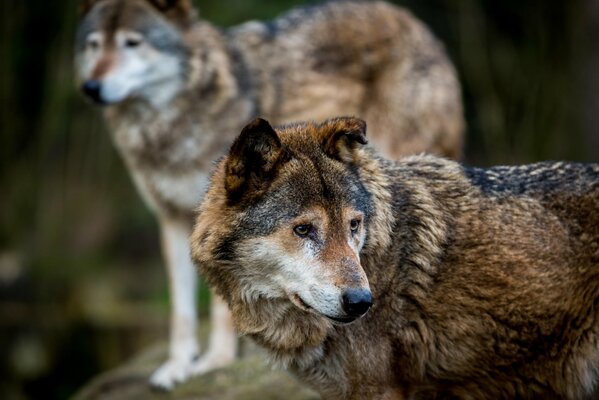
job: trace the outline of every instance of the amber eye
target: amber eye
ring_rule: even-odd
[[[313,229],[311,224],[301,224],[303,225],[298,225],[293,228],[295,234],[301,237],[306,237],[312,230]]]
[[[350,229],[352,233],[358,232],[357,231],[360,225],[360,220],[356,219],[354,219],[350,221]]]

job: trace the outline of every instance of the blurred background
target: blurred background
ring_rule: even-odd
[[[0,399],[65,399],[93,376],[115,366],[152,342],[166,339],[168,315],[167,283],[160,255],[156,222],[141,202],[113,146],[97,108],[87,103],[73,86],[72,47],[77,20],[77,0],[1,0],[0,11],[0,355]],[[599,162],[599,0],[544,1],[540,0],[397,0],[425,22],[445,44],[462,81],[468,127],[466,161],[473,165],[510,164],[552,159]],[[202,17],[224,27],[252,19],[270,19],[291,7],[308,3],[296,0],[196,0]],[[206,288],[200,291],[201,311],[206,312]]]

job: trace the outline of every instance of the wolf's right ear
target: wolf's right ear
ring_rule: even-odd
[[[269,185],[280,163],[284,161],[286,153],[276,132],[266,120],[257,117],[245,127],[232,145],[225,166],[225,187],[229,200],[235,201],[240,199],[244,194],[250,192],[255,195],[262,193]]]
[[[81,17],[87,14],[94,5],[100,1],[101,0],[81,0],[79,1],[78,12],[80,17]]]
[[[156,8],[169,19],[183,28],[188,28],[196,21],[197,15],[196,9],[194,7],[191,0],[147,0]]]
[[[354,151],[358,146],[367,144],[366,133],[366,122],[360,118],[352,117],[337,117],[326,120],[319,125],[319,131],[321,144],[324,152],[330,157],[345,162],[354,162]]]

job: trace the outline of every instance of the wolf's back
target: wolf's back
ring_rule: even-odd
[[[566,162],[541,162],[533,164],[518,166],[498,166],[486,169],[476,168],[465,168],[465,174],[471,180],[472,184],[480,188],[485,194],[498,196],[505,195],[523,195],[538,198],[547,198],[558,195],[574,195],[592,193],[597,197],[599,188],[599,164],[586,164]]]
[[[382,1],[333,1],[322,5],[297,8],[270,22],[251,22],[228,31],[230,44],[239,55],[239,70],[251,71],[252,85],[257,89],[257,113],[277,124],[298,120],[322,120],[341,115],[354,115],[365,119],[369,125],[370,141],[388,158],[397,159],[403,155],[420,153],[424,151],[457,159],[461,154],[464,127],[460,88],[455,71],[442,45],[425,25],[404,9]]]
[[[498,200],[516,198],[535,200],[543,206],[547,212],[557,217],[568,231],[570,235],[578,241],[579,250],[591,256],[591,264],[599,264],[599,164],[587,164],[563,162],[542,162],[523,166],[501,166],[488,169],[466,168],[465,173],[475,187],[479,188],[483,195]]]

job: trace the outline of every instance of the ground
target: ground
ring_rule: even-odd
[[[196,377],[185,383],[178,386],[171,392],[163,392],[152,389],[148,384],[149,377],[166,355],[166,345],[158,345],[143,352],[125,364],[95,378],[81,389],[74,397],[75,400],[193,400],[271,400],[279,399],[290,400],[319,400],[318,395],[303,386],[287,372],[269,365],[263,353],[250,344],[246,342],[242,348],[243,357],[238,361],[229,367]]]

